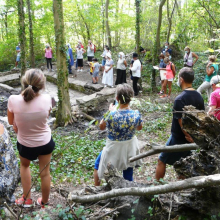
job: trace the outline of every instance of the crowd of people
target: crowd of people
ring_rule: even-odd
[[[31,181],[30,162],[38,158],[40,171],[42,196],[37,199],[37,204],[43,208],[49,203],[50,185],[50,162],[53,150],[55,149],[55,144],[51,135],[51,131],[47,123],[47,119],[52,108],[52,102],[50,96],[41,92],[45,87],[45,83],[46,79],[42,71],[38,69],[29,69],[22,78],[22,85],[23,89],[20,95],[10,95],[8,102],[8,122],[12,125],[14,130],[17,134],[17,148],[19,153],[21,182],[23,189],[23,196],[14,202],[18,205],[22,205],[27,208],[33,205],[31,197]],[[116,168],[123,172],[123,177],[129,181],[133,181],[133,168],[142,164],[141,159],[134,162],[129,162],[129,159],[139,154],[138,140],[135,133],[142,129],[142,119],[139,111],[131,109],[130,103],[133,97],[138,95],[139,91],[137,84],[141,76],[142,64],[138,57],[138,53],[133,53],[133,59],[130,65],[131,78],[133,82],[133,89],[126,81],[126,69],[128,65],[126,61],[124,53],[120,52],[118,55],[116,85],[115,103],[109,105],[109,113],[105,114],[99,124],[100,130],[107,130],[107,137],[105,146],[94,162],[94,182],[96,186],[100,185],[105,171],[109,162]],[[169,43],[166,43],[164,48],[159,56],[160,62],[159,67],[162,85],[160,93],[161,98],[167,97],[167,84],[168,86],[168,97],[170,97],[173,79],[178,75],[177,85],[181,88],[182,92],[175,99],[173,107],[173,116],[171,130],[171,134],[166,144],[167,146],[185,144],[194,142],[192,138],[183,127],[183,110],[184,106],[193,105],[197,110],[205,111],[205,106],[201,91],[207,90],[209,105],[208,115],[220,120],[220,77],[218,74],[218,64],[216,64],[216,57],[212,55],[206,67],[206,75],[205,80],[199,88],[195,90],[192,85],[195,77],[193,67],[199,58],[195,53],[191,52],[189,47],[185,47],[184,63],[184,67],[176,74],[176,66],[171,62],[172,56],[172,51],[169,47]],[[190,155],[190,151],[181,152],[161,153],[156,168],[155,179],[158,181],[165,176],[166,168],[167,164],[172,165],[177,161]],[[102,57],[102,65],[103,74],[102,83],[106,86],[113,87],[113,69],[114,63],[110,50],[106,44]],[[95,46],[89,40],[87,48],[87,56],[90,67],[90,73],[94,84],[98,83],[99,77],[100,65],[94,55]],[[78,71],[82,71],[83,65],[83,54],[85,50],[80,40],[76,48],[77,54],[77,65]],[[66,50],[69,72],[71,72],[74,61],[71,47],[68,43]],[[48,44],[45,50],[45,57],[47,61],[47,67],[53,71],[51,62],[52,56],[52,50]],[[0,137],[4,132],[4,127],[0,125]],[[16,48],[18,54],[21,48]],[[18,166],[15,162],[14,167]]]

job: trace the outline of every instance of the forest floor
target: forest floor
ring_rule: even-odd
[[[53,154],[51,165],[51,184],[50,205],[46,208],[50,210],[49,215],[43,211],[38,212],[40,208],[36,205],[31,208],[23,209],[23,219],[40,219],[39,216],[43,219],[58,219],[57,216],[61,219],[74,219],[67,215],[71,214],[67,200],[67,196],[62,194],[63,188],[67,191],[81,190],[88,185],[93,185],[93,173],[94,161],[105,144],[106,131],[100,131],[97,125],[90,125],[88,121],[81,119],[79,121],[71,125],[53,130],[53,138],[56,144],[56,148]],[[170,99],[160,99],[159,95],[151,93],[147,88],[149,88],[149,77],[147,73],[143,79],[143,90],[136,99],[132,108],[137,109],[141,112],[143,121],[143,129],[137,132],[138,139],[147,143],[158,143],[164,145],[169,137],[172,119],[172,108],[175,97],[182,91],[175,85]],[[147,183],[154,184],[155,169],[159,155],[154,155],[143,159],[143,164],[141,167],[134,169],[134,182]],[[38,162],[33,162],[31,166],[33,180],[37,180],[33,186],[31,192],[34,203],[37,198],[41,196],[40,187],[40,180],[38,177]],[[166,174],[164,181],[168,182],[177,181],[177,176],[172,166],[167,166]],[[93,212],[96,210],[84,210],[84,207],[75,205],[73,209],[79,219],[83,219],[89,212]],[[99,120],[104,113],[108,108],[109,103],[103,103],[97,111],[92,113],[92,116]],[[77,80],[81,80],[91,82],[88,65],[83,72],[77,72]],[[20,184],[15,193],[15,197],[18,198],[22,195],[22,189]],[[55,93],[55,87],[48,84],[49,93]],[[19,213],[18,207],[13,206],[14,212]],[[131,84],[129,74],[126,81]],[[16,140],[15,136],[12,140],[16,146]],[[146,147],[141,151],[147,151],[150,147]]]

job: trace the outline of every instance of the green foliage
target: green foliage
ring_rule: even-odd
[[[52,158],[50,166],[51,174],[53,183],[60,183],[64,181],[68,181],[74,184],[80,184],[84,182],[89,183],[93,182],[92,175],[93,177],[93,172],[94,162],[96,158],[102,149],[105,145],[105,140],[92,141],[87,137],[80,137],[77,135],[73,134],[69,136],[65,137],[60,135],[55,132],[54,131],[52,135],[56,145],[55,149],[53,152]],[[39,171],[39,166],[35,163],[31,163],[30,167],[32,171],[32,178],[37,178]],[[40,179],[38,179],[38,183],[35,187],[38,191],[40,188]],[[16,139],[12,138],[13,145],[16,146]],[[16,151],[17,157],[19,153]]]

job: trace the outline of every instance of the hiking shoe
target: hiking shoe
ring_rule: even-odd
[[[24,195],[23,194],[22,198],[15,200],[15,204],[22,206],[26,208],[31,207],[33,204],[32,199],[28,198],[30,199],[25,199]]]
[[[44,203],[43,204],[42,199],[40,196],[37,200],[37,204],[40,206],[42,207],[40,208],[45,208],[45,204],[46,205],[50,204],[47,202],[48,203]]]

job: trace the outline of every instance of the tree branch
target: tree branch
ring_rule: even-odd
[[[210,12],[206,7],[203,1],[203,4],[198,0],[197,1],[201,6],[202,7],[206,10],[210,17],[214,22],[217,28],[219,28],[219,26],[217,22],[214,18]]]
[[[164,194],[166,193],[179,191],[192,188],[202,188],[210,186],[219,186],[220,182],[220,174],[214,174],[216,175],[203,176],[190,178],[185,180],[174,182],[168,184],[151,187],[147,187],[143,188],[135,187],[128,188],[114,189],[108,192],[104,193],[99,193],[101,194],[82,196],[83,195],[78,196],[70,193],[68,197],[69,200],[79,203],[83,203],[94,202],[107,199],[114,198],[112,197],[126,196],[130,195],[131,196],[143,196],[160,194]]]
[[[134,157],[130,158],[129,162],[133,162],[142,158],[157,154],[163,152],[180,152],[184,151],[195,150],[199,148],[195,143],[193,143],[191,144],[176,145],[170,146],[159,146],[153,147],[153,149],[146,152],[142,154],[140,154]]]

